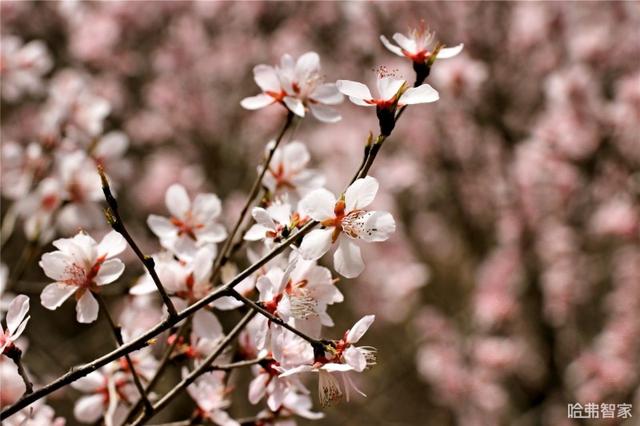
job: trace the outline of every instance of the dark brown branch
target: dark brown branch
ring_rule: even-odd
[[[13,361],[17,368],[19,374],[23,381],[25,386],[25,395],[33,394],[33,385],[29,378],[27,373],[23,365],[22,360],[22,350],[12,343],[7,347],[3,353],[5,355]]]

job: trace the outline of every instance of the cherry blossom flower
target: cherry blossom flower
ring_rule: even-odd
[[[14,345],[15,341],[21,336],[30,318],[27,314],[29,310],[29,298],[24,295],[18,295],[13,299],[9,305],[6,317],[6,324],[7,326],[0,335],[0,353]]]
[[[329,346],[321,359],[316,358],[315,362],[311,365],[302,365],[286,370],[280,377],[285,377],[306,372],[314,372],[319,374],[319,392],[321,405],[325,407],[342,398],[343,392],[338,379],[342,379],[344,391],[348,400],[351,387],[362,395],[367,396],[355,386],[347,372],[362,372],[369,366],[375,365],[375,349],[371,347],[355,347],[354,344],[358,342],[366,332],[375,319],[375,315],[367,315],[359,320],[351,329],[346,332],[343,338]]]
[[[17,207],[21,215],[26,218],[24,225],[24,231],[27,237],[31,240],[49,241],[53,236],[56,229],[50,225],[53,223],[54,214],[62,204],[62,186],[59,180],[53,177],[48,177],[41,181],[35,191],[22,200],[18,202]]]
[[[25,93],[34,94],[39,94],[44,87],[42,78],[51,68],[53,64],[49,53],[46,46],[42,41],[36,40],[24,44],[20,38],[13,36],[3,36],[0,52],[0,71],[2,86],[2,97],[6,100],[11,101],[15,101]]]
[[[225,373],[220,371],[213,371],[202,375],[192,384],[187,387],[187,392],[196,403],[199,409],[199,414],[220,426],[239,426],[239,423],[232,419],[226,411],[223,411],[230,406],[230,402],[227,398],[229,391],[224,382]],[[188,371],[185,369],[181,370],[184,378],[188,375]]]
[[[130,405],[137,397],[137,390],[127,375],[121,372],[112,372],[109,365],[102,369],[94,371],[72,383],[72,387],[86,395],[78,399],[74,406],[74,416],[79,422],[90,424],[104,418],[105,424],[110,425],[122,424],[128,410],[122,402]]]
[[[338,80],[336,83],[339,91],[348,96],[351,102],[357,105],[364,106],[374,106],[380,109],[393,109],[397,106],[436,102],[439,98],[439,93],[428,84],[423,84],[417,87],[409,87],[406,80],[387,75],[387,71],[383,68],[378,73],[377,83],[378,97],[374,97],[369,89],[365,84],[348,80]]]
[[[8,418],[3,421],[3,425],[8,426],[63,426],[66,424],[66,420],[61,417],[55,417],[55,413],[52,407],[43,403],[40,401],[37,402]]]
[[[149,227],[160,239],[162,246],[173,252],[180,257],[193,258],[200,247],[207,246],[215,250],[215,244],[224,240],[227,234],[223,226],[214,220],[221,214],[221,204],[219,199],[214,193],[198,194],[192,203],[185,188],[179,184],[174,184],[166,191],[165,202],[167,207],[172,216],[168,218],[156,215],[149,215],[147,222]]]
[[[256,222],[244,235],[244,239],[248,241],[256,241],[263,240],[266,246],[270,249],[276,243],[278,243],[292,235],[296,230],[306,224],[308,220],[306,217],[302,217],[298,212],[292,212],[292,208],[290,204],[285,202],[277,201],[265,208],[255,207],[252,211],[252,215]]]
[[[254,378],[250,383],[248,396],[249,400],[252,404],[256,404],[267,395],[267,405],[271,411],[275,411],[280,408],[287,397],[289,393],[300,393],[308,394],[309,392],[297,376],[280,378],[280,374],[285,370],[280,369],[278,361],[273,360],[266,360],[253,368]],[[314,353],[311,352],[311,358]]]
[[[407,36],[400,33],[395,33],[392,38],[398,45],[392,44],[383,34],[379,37],[384,46],[393,53],[399,56],[408,58],[417,63],[424,63],[430,60],[433,52],[435,37],[435,32],[428,31],[425,26],[422,21],[420,27],[412,29]],[[444,59],[453,57],[459,54],[463,48],[463,44],[459,44],[453,47],[444,47],[439,50],[436,56],[437,59]]]
[[[1,190],[4,196],[11,199],[20,199],[28,194],[33,184],[44,174],[48,164],[47,156],[45,156],[41,145],[37,143],[30,143],[26,147],[14,141],[8,141],[2,143],[1,149],[2,153],[2,167],[1,174],[3,184]]]
[[[41,303],[46,309],[54,310],[63,304],[70,296],[75,294],[76,300],[77,321],[81,323],[90,323],[96,320],[98,315],[98,303],[92,293],[99,292],[101,286],[112,283],[120,277],[124,270],[124,264],[118,258],[112,258],[126,249],[126,242],[122,236],[115,231],[111,231],[98,243],[88,235],[82,232],[71,238],[55,240],[52,244],[59,250],[43,254],[39,264],[45,274],[57,282],[47,285],[41,294]]]
[[[325,181],[324,177],[316,170],[306,169],[310,159],[310,155],[305,145],[298,141],[293,141],[282,147],[278,148],[274,153],[269,168],[264,177],[264,184],[272,194],[286,193],[292,195],[296,194],[302,196],[314,189],[320,188],[324,185]],[[265,149],[269,151],[275,142],[271,140]]]
[[[301,211],[323,224],[323,229],[315,229],[305,236],[300,247],[300,255],[306,260],[317,260],[328,251],[332,244],[338,241],[338,248],[334,254],[334,265],[337,272],[348,278],[354,278],[361,274],[364,268],[364,264],[356,240],[371,242],[385,241],[395,230],[395,222],[390,213],[381,211],[367,211],[363,209],[373,201],[378,189],[378,181],[371,176],[355,180],[337,201],[333,194],[325,189],[316,190],[307,195],[301,202]]]
[[[307,52],[295,61],[291,56],[286,54],[282,56],[280,66],[257,65],[253,71],[255,81],[263,92],[255,96],[245,98],[240,102],[244,108],[252,110],[263,108],[277,102],[283,104],[289,111],[303,118],[307,109],[320,121],[331,123],[339,121],[341,117],[338,113],[326,105],[334,105],[342,102],[343,97],[332,83],[323,83],[323,79],[320,73],[320,59],[316,52]]]

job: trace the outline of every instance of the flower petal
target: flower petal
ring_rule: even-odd
[[[249,392],[248,397],[250,402],[255,405],[264,397],[266,390],[267,383],[268,383],[270,378],[269,374],[260,374],[251,381],[249,388]]]
[[[311,104],[310,107],[311,112],[315,118],[322,122],[329,123],[334,123],[340,121],[342,117],[335,109],[323,105],[315,104]]]
[[[258,224],[264,228],[267,228],[272,230],[276,230],[276,225],[271,216],[264,208],[259,207],[255,207],[252,211],[252,215],[255,220]]]
[[[429,103],[437,101],[439,98],[439,93],[428,84],[424,84],[416,88],[410,88],[405,91],[402,95],[398,101],[398,105],[408,105],[424,103]]]
[[[77,420],[81,422],[90,424],[94,423],[102,417],[104,412],[104,397],[100,394],[95,394],[89,396],[81,397],[76,403],[74,407],[74,415]]]
[[[176,227],[172,224],[170,220],[165,217],[160,216],[151,214],[147,220],[147,224],[151,230],[157,237],[162,238],[172,238],[177,235],[177,231]]]
[[[338,80],[336,83],[338,90],[342,93],[352,98],[363,100],[372,100],[373,97],[368,87],[362,83],[348,80]]]
[[[338,89],[336,83],[326,83],[319,86],[311,93],[310,98],[320,103],[328,105],[333,105],[341,103],[344,99],[343,95]]]
[[[211,312],[205,310],[201,310],[196,312],[193,318],[193,331],[198,337],[213,340],[220,338],[224,335],[222,326],[216,316]]]
[[[377,193],[379,186],[378,181],[374,178],[368,175],[367,177],[358,179],[349,186],[345,192],[345,207],[347,212],[362,209],[370,204],[374,199]]]
[[[46,276],[54,280],[63,280],[67,278],[67,267],[74,263],[74,259],[67,254],[60,251],[54,251],[42,255],[39,265],[43,270]]]
[[[371,213],[365,223],[361,233],[359,234],[359,238],[371,242],[386,241],[392,233],[395,232],[396,226],[393,216],[388,212],[380,211],[370,212]]]
[[[179,219],[183,219],[191,207],[190,199],[183,185],[177,184],[173,184],[168,189],[166,193],[165,200],[166,205],[170,213],[175,217]]]
[[[243,98],[240,103],[243,108],[250,110],[255,110],[263,108],[272,104],[276,102],[274,98],[268,95],[264,94],[259,94],[257,95]]]
[[[98,245],[97,250],[98,256],[106,255],[107,258],[110,258],[123,252],[127,248],[127,243],[125,239],[117,231],[111,231],[107,234],[106,234]]]
[[[361,351],[354,347],[350,345],[344,353],[344,357],[347,364],[351,366],[354,370],[358,372],[362,372],[366,367],[366,359],[364,355]]]
[[[416,44],[415,40],[408,38],[400,33],[395,33],[392,37],[400,47],[410,53],[416,53]]]
[[[266,65],[261,64],[254,67],[253,71],[255,83],[265,92],[269,91],[278,92],[281,90],[280,83],[277,73],[274,67]]]
[[[323,256],[329,249],[331,247],[332,241],[333,228],[329,228],[325,229],[316,229],[305,235],[299,249],[301,257],[306,260],[316,260]]]
[[[124,271],[125,267],[124,263],[119,259],[109,259],[102,264],[95,278],[95,281],[99,286],[108,284],[113,282],[119,278]]]
[[[55,310],[60,306],[72,295],[77,291],[77,287],[57,282],[46,286],[43,290],[40,297],[42,306],[50,310]]]
[[[15,332],[23,321],[29,310],[29,300],[28,296],[24,295],[18,295],[13,299],[9,305],[7,312],[6,317],[7,328],[12,337],[17,337]]]
[[[395,98],[402,86],[406,84],[406,81],[402,79],[398,79],[390,77],[382,77],[377,80],[377,85],[380,97],[380,99],[387,101]]]
[[[77,302],[76,306],[77,320],[80,323],[90,323],[95,321],[98,316],[99,306],[97,301],[93,295],[91,291],[85,291],[84,293]]]
[[[355,323],[353,327],[348,331],[346,339],[347,343],[353,344],[357,343],[371,326],[375,319],[375,315],[366,315]]]
[[[210,193],[205,194],[199,194],[195,197],[193,205],[193,215],[202,223],[206,223],[218,217],[222,211],[221,202],[217,195]]]
[[[404,56],[404,55],[401,48],[393,44],[383,35],[382,36],[381,34],[380,39],[383,45],[389,50],[395,54],[399,56]]]
[[[265,238],[267,233],[270,229],[263,226],[259,224],[253,224],[249,229],[244,235],[243,239],[247,241],[257,241],[261,240]]]
[[[360,275],[364,269],[364,263],[361,256],[360,248],[355,242],[348,238],[341,238],[337,249],[334,254],[334,266],[337,272],[347,278],[354,278]]]
[[[301,117],[305,117],[305,108],[303,103],[300,99],[288,96],[286,96],[283,100],[288,109],[295,114]]]
[[[319,55],[315,52],[307,52],[298,58],[295,68],[296,77],[299,82],[304,82],[300,80],[305,79],[311,75],[318,72],[320,67],[320,60]]]
[[[300,202],[300,208],[301,212],[309,216],[315,220],[320,221],[334,217],[334,209],[336,202],[336,198],[331,192],[324,188],[320,188],[313,191],[306,195]]]
[[[453,57],[457,55],[463,50],[464,44],[461,43],[456,46],[450,47],[441,48],[437,55],[437,59],[445,59]]]

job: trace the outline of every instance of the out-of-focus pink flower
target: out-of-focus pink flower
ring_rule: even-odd
[[[29,298],[24,295],[18,295],[9,304],[6,316],[6,329],[4,329],[0,335],[0,353],[2,353],[6,348],[11,347],[24,331],[25,328],[30,318],[27,314],[29,310]]]
[[[218,371],[214,371],[202,375],[192,384],[187,387],[187,392],[196,403],[204,416],[220,426],[239,426],[239,423],[232,419],[225,410],[230,406],[230,402],[227,397],[228,390],[224,382],[224,372]],[[188,373],[186,369],[183,369],[182,375],[186,376]]]
[[[439,93],[428,84],[423,84],[418,87],[408,87],[406,80],[385,76],[382,71],[378,73],[377,86],[379,95],[377,98],[372,95],[368,87],[361,83],[348,80],[339,80],[336,82],[338,90],[349,97],[350,101],[357,105],[364,106],[374,106],[383,109],[388,109],[396,106],[436,102],[439,98]]]
[[[38,39],[25,44],[17,36],[3,36],[0,52],[0,74],[2,78],[2,98],[8,101],[16,101],[24,94],[40,94],[44,87],[42,77],[52,68],[53,62],[45,44]]]
[[[392,38],[398,44],[394,46],[383,34],[379,37],[384,46],[393,53],[399,56],[403,56],[417,63],[424,63],[430,60],[433,53],[435,38],[435,32],[428,31],[425,26],[424,21],[422,21],[420,27],[412,29],[407,36],[400,33],[395,33]],[[459,44],[453,47],[444,47],[440,49],[436,56],[437,59],[444,59],[453,57],[459,54],[465,45]]]

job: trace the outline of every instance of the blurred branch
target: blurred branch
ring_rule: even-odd
[[[98,171],[100,175],[102,183],[102,187],[108,206],[106,211],[107,219],[114,230],[122,235],[148,271],[162,298],[163,302],[167,308],[170,317],[176,317],[177,312],[165,289],[155,270],[155,263],[152,257],[144,255],[127,230],[119,213],[118,204],[116,199],[112,193],[106,176],[102,167],[98,165]]]

